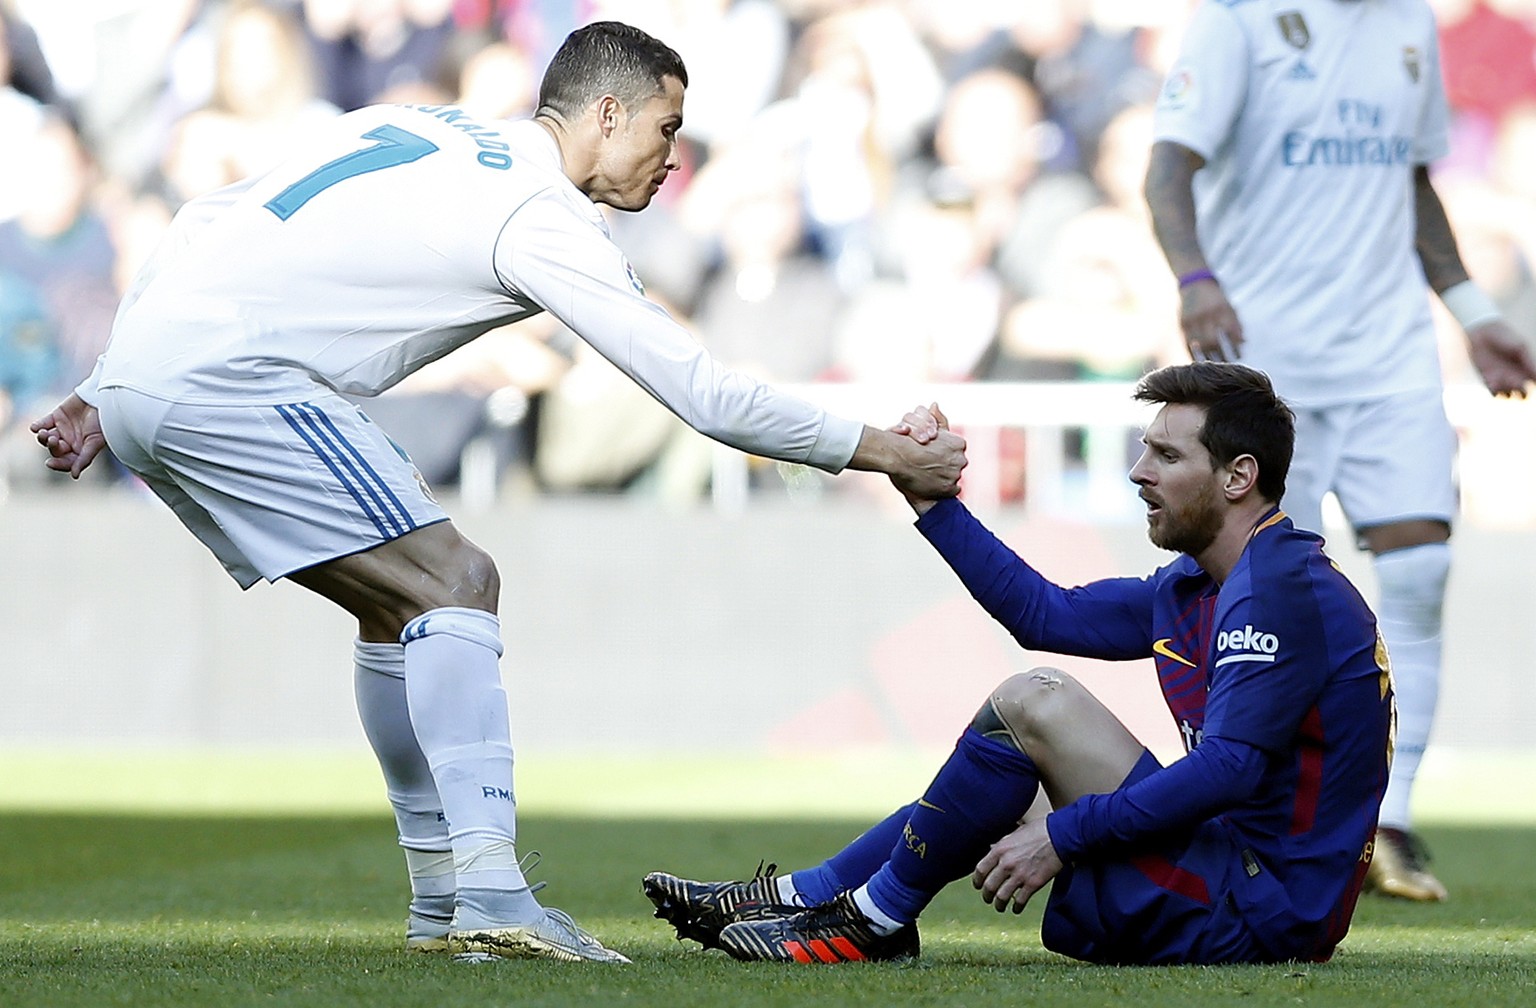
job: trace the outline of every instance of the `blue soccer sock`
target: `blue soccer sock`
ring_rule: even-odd
[[[893,848],[901,839],[903,830],[916,803],[898,809],[881,822],[867,830],[822,864],[807,869],[797,870],[787,877],[794,892],[805,905],[812,905],[828,902],[844,891],[857,888],[867,882],[888,859]],[[787,895],[781,883],[781,895]]]
[[[867,883],[867,897],[883,914],[898,923],[912,922],[947,883],[970,874],[992,845],[1013,829],[1034,801],[1039,785],[1039,772],[1030,757],[1012,746],[987,737],[968,726],[950,756],[913,810],[887,860]]]

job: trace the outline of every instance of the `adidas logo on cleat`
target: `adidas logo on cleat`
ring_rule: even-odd
[[[850,893],[843,893],[831,902],[819,905],[787,918],[732,923],[720,932],[719,944],[731,957],[745,961],[769,961],[817,964],[875,961],[898,961],[917,957],[921,950],[916,924],[910,922],[891,934],[880,934],[854,903]]]

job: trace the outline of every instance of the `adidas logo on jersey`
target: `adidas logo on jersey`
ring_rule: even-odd
[[[1288,74],[1289,79],[1296,80],[1312,80],[1316,79],[1317,75],[1303,60],[1298,60]]]

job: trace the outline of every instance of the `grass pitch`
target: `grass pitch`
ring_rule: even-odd
[[[1037,908],[1017,917],[996,915],[962,882],[944,893],[923,919],[924,957],[913,965],[875,964],[817,969],[741,964],[675,941],[638,891],[641,874],[658,867],[700,877],[738,877],[766,857],[788,868],[818,860],[871,822],[871,814],[914,786],[901,765],[831,811],[812,795],[812,815],[795,816],[764,781],[784,779],[786,766],[715,763],[716,789],[672,775],[679,802],[637,815],[636,780],[666,790],[667,762],[614,764],[595,784],[590,763],[524,774],[520,847],[543,850],[544,898],[635,959],[630,967],[524,962],[467,965],[402,953],[403,865],[370,767],[351,760],[304,760],[309,773],[279,801],[261,783],[292,776],[282,759],[24,759],[0,756],[0,1006],[497,1005],[770,1006],[1153,1005],[1241,1002],[1250,1005],[1529,1005],[1536,985],[1536,823],[1519,814],[1432,821],[1425,831],[1453,900],[1434,907],[1363,898],[1350,935],[1331,964],[1309,966],[1113,969],[1075,964],[1039,949]],[[141,779],[152,764],[159,772],[136,801],[123,779]]]

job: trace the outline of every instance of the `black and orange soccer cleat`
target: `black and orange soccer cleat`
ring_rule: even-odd
[[[776,865],[760,866],[752,879],[744,881],[710,882],[692,881],[662,872],[649,873],[642,881],[643,892],[656,908],[655,917],[666,921],[675,928],[679,940],[692,939],[707,948],[718,948],[721,930],[735,922],[777,918],[796,914],[804,907],[782,903],[775,877]]]
[[[732,923],[719,934],[719,945],[730,955],[738,960],[836,964],[845,962],[905,960],[917,957],[921,949],[916,923],[906,924],[894,933],[883,935],[874,930],[872,922],[857,908],[850,893],[845,892],[830,902],[813,907],[787,918]]]

